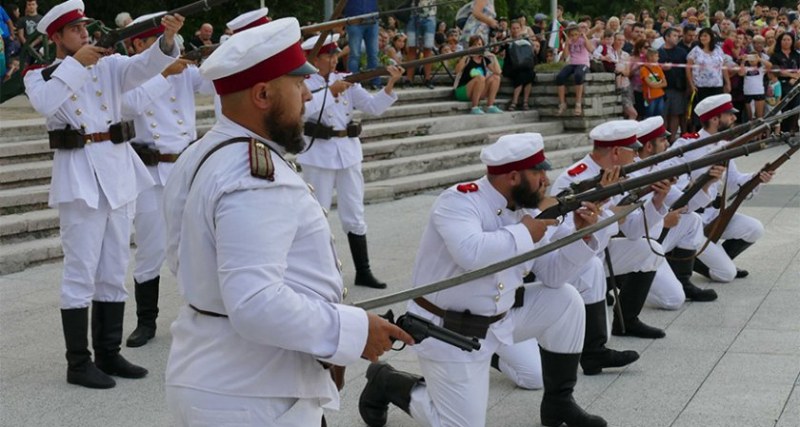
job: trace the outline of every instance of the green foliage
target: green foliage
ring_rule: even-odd
[[[553,63],[545,63],[537,64],[534,68],[536,72],[557,72],[561,70],[566,64],[565,62],[555,62]]]

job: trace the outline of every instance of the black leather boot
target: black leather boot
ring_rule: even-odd
[[[126,347],[139,347],[144,345],[155,336],[156,328],[156,321],[159,311],[158,306],[159,286],[160,276],[156,276],[155,278],[141,283],[135,282],[135,293],[137,320],[137,326],[126,341]]]
[[[601,373],[603,368],[622,367],[634,362],[639,359],[639,354],[635,351],[630,350],[624,351],[619,351],[607,348],[605,345],[608,339],[607,335],[606,312],[605,301],[585,305],[586,316],[584,345],[580,360],[581,366],[585,375],[595,375]]]
[[[66,358],[68,362],[67,383],[83,386],[88,388],[103,389],[113,388],[116,384],[114,380],[95,366],[91,359],[91,355],[88,349],[88,320],[89,312],[88,308],[61,309],[62,326],[66,345]]]
[[[540,408],[541,423],[548,427],[558,427],[565,423],[570,427],[604,427],[608,425],[602,417],[590,414],[583,410],[574,399],[572,393],[577,381],[577,368],[581,355],[577,354],[553,353],[540,347],[544,392]]]
[[[356,271],[355,282],[355,286],[362,286],[379,289],[383,289],[387,287],[386,283],[381,282],[373,276],[370,267],[366,235],[358,235],[351,233],[347,233],[348,240]]]
[[[410,396],[412,389],[418,384],[424,382],[423,377],[396,370],[390,365],[384,362],[370,364],[366,373],[367,383],[360,396],[359,403],[359,412],[364,422],[371,427],[383,427],[386,423],[389,402],[393,404],[409,414]]]
[[[104,302],[94,301],[92,311],[92,327],[93,347],[95,351],[95,363],[99,369],[109,375],[113,375],[125,378],[141,378],[147,375],[148,369],[132,364],[119,354],[122,337],[124,310],[125,302]]]
[[[619,293],[619,302],[621,306],[622,315],[622,319],[619,318],[615,309],[614,314],[614,319],[612,329],[612,334],[619,336],[633,336],[643,338],[662,338],[666,335],[663,330],[647,325],[637,318],[645,302],[648,293],[656,273],[654,270],[650,272],[638,272],[628,273],[625,283]],[[624,333],[622,327],[624,324]]]
[[[716,300],[718,296],[716,292],[712,289],[703,289],[698,287],[691,282],[691,278],[694,267],[696,251],[677,247],[670,252],[666,254],[666,258],[673,272],[682,285],[686,298],[698,302],[707,302]]]
[[[740,239],[728,239],[723,242],[721,246],[732,260],[753,244],[744,240]],[[737,268],[736,278],[742,278],[747,277],[750,273],[746,270],[740,269]]]
[[[693,271],[709,279],[711,279],[710,274],[710,270],[708,266],[699,259],[697,258],[696,257],[693,266]]]

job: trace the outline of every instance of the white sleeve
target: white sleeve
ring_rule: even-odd
[[[246,339],[262,344],[311,354],[336,364],[345,365],[359,360],[367,339],[368,327],[367,315],[363,310],[329,302],[294,290],[285,284],[284,277],[287,266],[287,255],[300,225],[297,220],[291,200],[275,200],[276,189],[261,189],[248,191],[237,191],[223,195],[217,204],[214,216],[218,271],[221,295],[232,326],[236,332]]]
[[[154,77],[142,85],[132,90],[127,91],[123,94],[122,107],[122,114],[124,118],[131,119],[141,115],[145,110],[165,93],[170,90],[171,85],[167,79],[159,74]]]
[[[118,55],[108,58],[115,59],[118,63],[117,68],[113,74],[118,77],[123,92],[134,89],[143,84],[161,72],[174,62],[180,52],[178,44],[174,42],[172,55],[165,55],[160,48],[161,36],[150,48],[139,54],[129,57]]]
[[[52,74],[50,80],[45,81],[42,75],[42,70],[35,70],[26,74],[24,81],[26,92],[33,108],[45,117],[50,117],[68,100],[72,93],[78,92],[87,81],[91,78],[91,74],[87,69],[71,56],[67,56]]]
[[[398,98],[397,94],[393,91],[391,96],[387,94],[383,89],[374,94],[370,93],[359,84],[357,84],[350,88],[354,108],[373,116],[378,116],[384,113]]]

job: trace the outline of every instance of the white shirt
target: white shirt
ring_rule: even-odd
[[[534,244],[528,230],[521,222],[523,215],[536,213],[524,210],[509,211],[506,199],[484,177],[475,182],[479,190],[472,192],[460,192],[455,185],[444,191],[434,203],[428,223],[423,233],[419,251],[416,258],[412,280],[414,287],[428,284],[480,268],[529,251],[548,243],[547,237]],[[516,289],[523,285],[523,279],[531,270],[546,287],[560,287],[595,254],[597,242],[593,239],[588,243],[580,240],[547,255],[488,276],[442,291],[426,295],[426,299],[442,309],[460,311],[469,310],[473,315],[492,316],[508,311],[514,303]],[[490,357],[491,346],[484,346],[480,351],[468,353],[452,346],[444,346],[426,339],[413,347],[422,357],[443,361],[467,361]],[[512,344],[513,323],[506,317],[490,326],[489,332],[499,343]],[[408,310],[441,325],[441,319],[410,301]],[[566,234],[574,230],[574,224],[568,224],[555,233]]]
[[[345,130],[348,123],[352,121],[352,114],[356,109],[377,117],[384,113],[397,99],[397,94],[387,95],[383,89],[372,95],[359,84],[354,85],[335,98],[329,89],[313,92],[317,89],[324,87],[325,81],[321,75],[316,74],[309,77],[306,81],[308,87],[313,93],[313,98],[305,104],[304,120],[316,123],[320,116],[320,110],[324,107],[321,117],[321,123],[326,126],[330,126],[335,130]],[[298,163],[327,169],[343,169],[361,163],[363,156],[359,138],[337,137],[329,140],[316,139],[312,147],[307,151],[297,156]],[[331,73],[329,77],[329,85],[344,78],[348,74]],[[307,147],[312,139],[305,136]]]
[[[46,117],[47,130],[65,129],[68,125],[73,129],[84,129],[87,134],[108,131],[110,125],[122,121],[121,104],[122,94],[143,84],[163,70],[174,61],[180,49],[175,43],[171,57],[160,50],[160,39],[146,51],[133,57],[122,56],[117,54],[102,58],[93,66],[85,67],[71,56],[66,57],[47,82],[42,76],[42,69],[30,71],[25,77],[26,93],[34,109]],[[105,196],[113,210],[135,200],[139,192],[153,185],[152,177],[128,143],[116,144],[106,141],[91,144],[79,149],[61,149],[55,150],[49,200],[49,206],[56,207],[60,203],[83,200],[92,208],[98,208],[100,190]]]
[[[166,372],[166,384],[234,396],[318,398],[324,407],[338,408],[339,395],[327,371],[323,369],[318,359],[345,366],[358,360],[366,343],[368,328],[367,315],[363,310],[341,304],[343,285],[328,223],[319,204],[302,178],[276,152],[270,151],[274,167],[274,181],[251,177],[247,143],[237,143],[221,149],[208,158],[191,185],[190,180],[203,156],[218,143],[236,137],[259,137],[224,116],[207,134],[183,153],[169,177],[164,192],[170,266],[176,273],[180,292],[187,303],[203,310],[224,314],[230,318],[210,317],[184,307],[171,328],[173,340]],[[271,148],[279,150],[277,145],[267,141]]]
[[[151,144],[163,154],[181,153],[189,143],[197,139],[196,122],[195,93],[214,94],[213,82],[202,77],[197,67],[190,66],[181,73],[166,78],[159,74],[135,89],[125,93],[123,97],[122,113],[125,120],[134,120],[136,136],[131,142],[135,142]],[[151,168],[156,184],[163,185],[174,163],[162,162]]]

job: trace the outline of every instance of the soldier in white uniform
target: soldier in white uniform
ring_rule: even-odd
[[[353,84],[343,80],[346,75],[335,72],[339,49],[337,43],[339,34],[328,35],[313,63],[320,71],[309,78],[307,84],[314,98],[307,103],[304,117],[306,140],[309,146],[306,151],[297,156],[297,160],[302,166],[304,179],[314,187],[319,202],[327,211],[330,207],[336,189],[338,211],[343,229],[347,236],[356,271],[355,285],[376,288],[385,288],[386,284],[375,278],[371,272],[366,237],[367,227],[364,217],[364,181],[361,166],[363,158],[360,139],[361,125],[352,121],[354,111],[359,110],[371,115],[377,116],[383,113],[398,99],[393,90],[394,85],[402,76],[403,69],[393,66],[388,67],[390,77],[387,84],[381,91],[371,94],[359,84]],[[302,45],[307,54],[314,48],[319,36],[315,36],[305,41]]]
[[[621,319],[615,309],[612,334],[634,336],[644,338],[662,338],[666,335],[663,330],[645,324],[638,317],[645,302],[657,270],[663,262],[662,249],[658,243],[645,238],[647,234],[654,239],[659,236],[662,230],[663,219],[667,212],[664,200],[671,186],[669,179],[654,184],[655,192],[644,205],[644,209],[637,210],[620,222],[619,228],[623,236],[611,239],[608,248],[618,288],[622,314]],[[633,162],[636,152],[641,146],[636,137],[638,126],[637,121],[619,120],[604,123],[593,128],[589,136],[593,141],[594,149],[581,160],[571,166],[556,179],[550,191],[552,195],[557,194],[570,185],[595,176],[604,171],[613,171],[617,175],[620,167]],[[614,206],[622,199],[622,195],[611,198],[609,205]]]
[[[226,26],[231,30],[233,34],[268,23],[270,20],[268,17],[268,8],[264,7],[249,12],[243,13],[227,23]],[[215,117],[219,118],[222,114],[220,98],[218,95],[214,95],[214,101]]]
[[[214,88],[210,81],[202,78],[197,67],[189,60],[178,59],[160,74],[135,89],[124,93],[122,108],[123,119],[134,120],[136,135],[130,143],[148,169],[156,185],[140,193],[137,199],[134,222],[136,250],[134,273],[137,327],[125,342],[128,347],[139,347],[155,336],[159,293],[160,271],[165,258],[166,233],[162,208],[163,186],[175,161],[188,144],[197,138],[194,93],[213,94]],[[132,38],[132,44],[135,54],[142,54],[154,43],[165,28],[160,27]],[[132,22],[134,24],[162,13],[143,15]]]
[[[232,36],[202,64],[201,74],[212,81],[221,99],[224,114],[207,134],[181,154],[163,190],[168,240],[168,263],[176,274],[180,293],[186,302],[171,328],[173,338],[166,370],[167,403],[178,425],[297,426],[320,426],[323,407],[337,409],[340,397],[326,367],[330,364],[346,365],[364,358],[372,360],[391,348],[392,336],[412,345],[414,340],[399,328],[376,315],[341,303],[344,290],[330,230],[322,209],[307,185],[282,155],[299,152],[304,146],[302,135],[302,109],[311,95],[304,83],[306,75],[317,72],[306,60],[300,45],[300,29],[296,19],[287,17]]]
[[[384,426],[389,402],[393,403],[425,426],[485,426],[491,355],[501,346],[537,338],[540,345],[544,390],[540,413],[543,425],[557,426],[564,422],[570,425],[605,426],[606,422],[600,417],[586,413],[572,397],[584,334],[584,312],[582,300],[574,287],[565,285],[565,279],[593,258],[598,244],[597,237],[590,236],[547,255],[457,287],[427,295],[409,303],[409,311],[456,332],[481,338],[480,351],[467,352],[432,339],[414,346],[425,378],[395,370],[389,364],[372,364],[367,371],[368,382],[360,396],[359,413],[369,426]],[[444,191],[434,203],[429,222],[423,234],[413,273],[413,284],[417,286],[437,281],[529,251],[543,242],[546,226],[555,224],[555,220],[535,220],[524,208],[536,208],[548,182],[544,171],[549,169],[540,136],[536,134],[505,135],[482,151],[481,160],[487,167],[487,175],[476,182],[454,186]],[[588,204],[576,213],[572,230],[597,222],[597,208]],[[542,283],[523,285],[523,279],[531,270]]]
[[[184,19],[178,16],[165,16],[161,22],[166,28],[163,36],[149,50],[132,58],[116,55],[107,56],[108,50],[90,45],[82,0],[70,0],[53,7],[39,22],[36,30],[47,35],[57,46],[55,66],[28,72],[24,80],[27,94],[33,107],[46,118],[51,147],[55,148],[49,206],[58,209],[64,262],[60,304],[68,365],[67,382],[93,388],[112,388],[116,383],[109,375],[131,378],[145,377],[147,370],[128,362],[119,354],[123,327],[124,303],[128,295],[124,285],[130,251],[130,227],[137,195],[153,184],[152,178],[127,141],[131,136],[132,123],[122,123],[121,102],[123,92],[139,86],[160,72],[173,62],[180,50],[173,40]],[[92,305],[92,342],[95,353],[94,364],[88,349],[88,313]]]
[[[715,281],[729,282],[735,278],[747,277],[748,271],[734,268],[730,268],[732,260],[750,246],[764,234],[764,228],[759,220],[736,212],[721,236],[724,242],[720,245],[711,242],[696,261],[694,267],[696,272]],[[723,94],[706,98],[695,107],[695,112],[704,126],[697,134],[685,135],[674,142],[673,147],[679,147],[689,143],[698,138],[703,138],[725,130],[731,127],[735,121],[737,110],[733,107],[730,94]],[[727,194],[733,194],[742,185],[751,179],[754,175],[739,172],[735,160],[730,160],[727,165],[726,180],[717,182],[711,187],[714,192],[712,198],[722,194],[723,186],[727,184]],[[685,153],[683,161],[692,161],[718,150],[727,145],[728,141],[722,140]],[[708,224],[718,216],[718,210],[712,206],[706,206],[701,213],[704,223]],[[761,172],[759,176],[762,183],[768,183],[772,178],[773,174],[769,172]],[[696,177],[705,173],[708,167],[694,172],[691,176]]]
[[[685,208],[671,212],[664,218],[664,226],[667,230],[661,243],[667,262],[660,266],[648,296],[647,302],[659,308],[675,310],[681,307],[685,299],[700,302],[717,300],[717,293],[711,289],[701,289],[691,282],[695,254],[703,242],[703,222],[699,215],[694,213],[695,209],[708,205],[712,200],[709,193],[713,180],[691,199]],[[670,134],[665,128],[662,116],[655,116],[639,122],[638,139],[642,146],[638,153],[641,160],[666,151],[669,145],[668,140]],[[671,188],[666,200],[667,205],[671,205],[684,193],[678,189],[683,188],[689,183],[687,175],[681,175],[679,179]],[[663,161],[639,172],[635,175],[643,175],[674,165],[672,161]],[[724,172],[724,167],[714,166],[714,172],[719,178]]]

